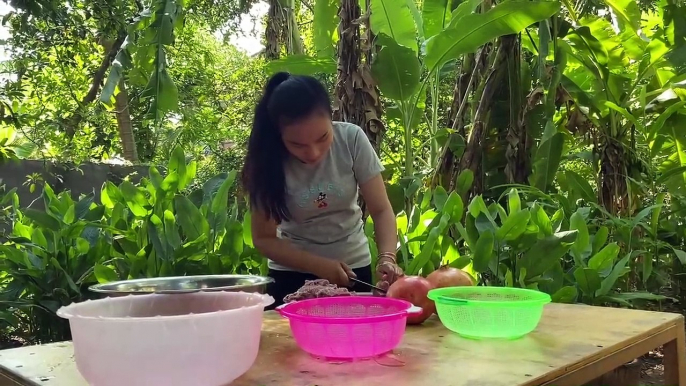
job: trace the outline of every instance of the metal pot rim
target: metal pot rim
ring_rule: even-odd
[[[177,294],[198,292],[225,291],[227,290],[238,291],[259,286],[265,286],[275,281],[270,277],[251,275],[198,275],[196,276],[179,276],[125,280],[93,285],[88,288],[92,292],[106,294],[146,294],[150,293],[167,294]],[[219,281],[233,279],[249,280],[250,282],[238,284],[230,284],[207,287],[169,289],[153,289],[156,287],[165,287],[163,285],[175,282],[198,283],[209,280]],[[148,287],[145,289],[139,289],[142,287]]]

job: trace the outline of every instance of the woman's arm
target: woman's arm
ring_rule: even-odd
[[[348,277],[355,277],[354,273],[346,266],[333,260],[323,258],[299,249],[295,247],[286,240],[281,239],[277,237],[277,226],[275,222],[267,217],[262,212],[253,210],[251,213],[251,227],[254,246],[263,254],[278,264],[303,272],[307,272],[328,280],[332,283],[342,285],[348,285]]]
[[[395,257],[397,246],[397,227],[393,210],[387,195],[384,183],[380,174],[360,186],[360,188],[366,204],[374,223],[375,233],[375,238],[379,254],[376,269],[377,277],[378,281],[375,285],[383,290],[387,290],[399,277],[403,276],[403,272],[397,264]],[[383,295],[382,292],[377,295]]]
[[[304,251],[297,249],[287,241],[277,237],[277,225],[273,220],[269,219],[260,211],[251,211],[251,226],[254,246],[263,254],[278,264],[292,268],[301,271],[311,273],[317,275],[316,267],[320,265],[322,259]]]
[[[368,210],[373,220],[375,232],[375,239],[379,254],[386,252],[395,255],[397,247],[397,229],[395,217],[393,210],[387,195],[385,186],[381,175],[379,174],[360,186],[361,192],[366,204]]]

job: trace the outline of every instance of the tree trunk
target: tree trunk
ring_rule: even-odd
[[[626,178],[628,172],[627,161],[627,156],[623,144],[619,143],[617,139],[606,136],[600,138],[601,145],[600,152],[600,179],[601,187],[599,192],[601,204],[612,214],[616,215],[628,212],[628,190]]]
[[[123,78],[119,81],[119,93],[115,95],[115,107],[118,126],[118,130],[120,137],[123,155],[125,159],[133,163],[139,162],[139,159],[137,149],[129,107],[129,99],[127,90]]]
[[[301,54],[305,54],[303,43],[299,30],[295,10],[295,0],[280,0],[285,2],[282,6],[285,23],[282,25],[285,27],[282,33],[286,48],[287,55]]]
[[[476,81],[472,77],[476,58],[475,54],[469,54],[464,59],[455,83],[453,95],[453,100],[450,108],[447,127],[450,127],[457,132],[450,134],[448,140],[442,149],[442,153],[439,157],[438,167],[432,183],[433,186],[441,185],[449,191],[455,190],[455,182],[452,175],[459,160],[460,154],[456,154],[451,149],[450,144],[455,141],[465,137],[464,118],[471,88],[471,82]]]
[[[337,79],[334,94],[336,99],[334,103],[334,119],[356,124],[363,128],[374,148],[378,152],[380,148],[384,127],[380,119],[383,112],[379,98],[379,92],[371,74],[369,59],[371,53],[367,51],[367,61],[363,61],[363,46],[371,51],[371,45],[372,39],[370,29],[366,28],[366,37],[362,40],[360,29],[361,11],[357,0],[342,0],[339,12],[340,21],[339,25],[338,60]]]
[[[465,136],[464,125],[464,121],[463,123],[465,108],[461,112],[461,116],[457,116],[463,102],[468,96],[472,74],[475,64],[476,57],[475,54],[468,54],[464,59],[454,87],[453,100],[450,111],[447,127],[455,128],[460,135]]]
[[[267,60],[275,60],[279,58],[281,50],[280,45],[280,37],[283,30],[284,20],[284,11],[279,0],[269,0],[269,7],[265,32],[265,55]]]
[[[341,0],[339,11],[340,20],[338,30],[339,34],[338,53],[337,79],[334,92],[335,97],[333,119],[355,124],[361,127],[365,132],[376,152],[379,153],[383,134],[385,127],[380,118],[383,112],[379,96],[379,91],[371,74],[370,64],[373,49],[371,45],[373,40],[369,26],[369,18],[365,16],[366,28],[365,40],[361,38],[360,23],[362,19],[358,0]],[[360,195],[358,202],[365,218],[368,215],[363,197]],[[366,57],[366,61],[363,60],[363,53]],[[369,9],[369,1],[367,1],[367,9]]]
[[[507,62],[508,54],[512,49],[512,45],[516,43],[510,39],[500,39],[493,63],[487,74],[483,89],[475,115],[473,127],[469,135],[463,156],[460,162],[459,171],[470,169],[474,174],[474,182],[469,192],[466,192],[462,200],[466,203],[471,196],[483,193],[484,183],[484,179],[482,167],[482,158],[486,147],[485,141],[488,130],[488,120],[491,109],[493,105],[493,99],[495,94],[507,72]]]
[[[528,135],[524,121],[524,112],[522,100],[521,57],[520,39],[518,35],[507,35],[502,38],[503,42],[508,41],[506,46],[512,50],[506,54],[507,56],[509,96],[509,106],[510,118],[506,137],[507,145],[506,154],[507,164],[505,168],[505,173],[508,183],[519,184],[527,184],[531,169],[530,151],[531,139]]]
[[[456,83],[449,120],[449,127],[456,132],[451,134],[439,158],[438,167],[433,179],[433,186],[442,185],[449,191],[454,190],[457,177],[460,171],[460,160],[463,154],[456,154],[449,145],[453,141],[466,137],[465,128],[467,121],[468,112],[472,111],[472,106],[468,107],[470,98],[476,85],[480,83],[488,67],[488,59],[492,45],[489,43],[481,48],[476,55],[470,55],[466,57]]]
[[[133,163],[138,163],[139,159],[138,154],[129,107],[129,98],[124,79],[122,76],[118,84],[119,92],[114,96],[115,100],[115,113],[117,121],[117,125],[120,138],[123,156],[125,159]],[[114,42],[103,39],[101,43],[106,52],[117,52],[122,43],[118,40]]]

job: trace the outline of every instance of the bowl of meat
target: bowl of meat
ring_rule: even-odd
[[[328,359],[363,359],[377,357],[393,351],[401,342],[405,331],[407,316],[422,313],[421,309],[404,300],[350,293],[347,289],[335,287],[324,280],[309,281],[297,292],[285,298],[285,304],[277,308],[278,313],[289,320],[294,339],[300,348],[311,355]]]

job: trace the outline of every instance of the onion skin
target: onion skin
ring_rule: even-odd
[[[473,286],[474,282],[469,274],[459,269],[448,266],[442,266],[437,270],[428,275],[427,280],[432,284],[434,288],[441,288],[463,286]]]
[[[436,311],[434,302],[427,297],[428,292],[434,288],[432,284],[425,278],[418,276],[404,276],[395,281],[389,288],[387,295],[389,297],[408,301],[414,305],[422,308],[422,313],[415,316],[408,316],[407,321],[407,325],[415,325],[423,323],[427,319]]]

